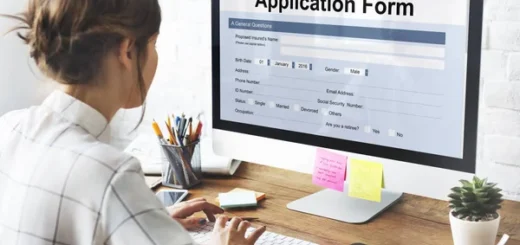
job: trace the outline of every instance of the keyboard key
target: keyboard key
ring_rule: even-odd
[[[271,244],[280,245],[315,245],[312,243],[300,240],[295,238],[284,236],[283,235],[271,232],[265,232],[259,239],[255,245],[273,245]],[[197,244],[205,245],[209,244],[214,225],[214,223],[207,223],[206,225],[198,229],[189,232],[192,237]],[[245,235],[250,235],[256,228],[249,228]]]

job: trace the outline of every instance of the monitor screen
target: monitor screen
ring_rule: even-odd
[[[482,1],[456,0],[410,0],[401,2],[366,0],[220,0],[213,3],[213,51],[214,127],[219,129],[393,159],[468,172],[475,172],[476,133],[477,123]]]

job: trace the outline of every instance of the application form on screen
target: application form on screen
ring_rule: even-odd
[[[468,0],[447,0],[431,1],[411,0],[402,2],[358,0],[244,0],[240,1],[220,0],[220,33],[221,119],[223,120],[377,145],[456,158],[463,158],[464,120],[466,84],[468,29]]]

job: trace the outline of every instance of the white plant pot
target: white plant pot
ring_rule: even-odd
[[[501,218],[500,215],[497,219],[490,221],[476,222],[466,221],[456,218],[450,211],[450,221],[453,240],[455,245],[495,245]]]

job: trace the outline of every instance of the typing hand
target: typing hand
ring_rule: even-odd
[[[266,230],[265,226],[255,230],[246,238],[246,233],[248,229],[251,225],[248,221],[243,221],[239,218],[233,218],[227,227],[226,225],[228,218],[224,216],[219,216],[215,224],[212,236],[212,240],[215,245],[254,245],[255,243]]]
[[[184,228],[188,229],[192,229],[197,228],[206,224],[207,220],[211,222],[216,222],[215,214],[220,214],[224,213],[224,210],[217,206],[207,202],[204,198],[199,198],[180,203],[168,208],[168,210],[171,215],[171,217],[178,221]],[[208,219],[203,218],[199,218],[189,217],[194,214],[201,211],[205,213]]]

